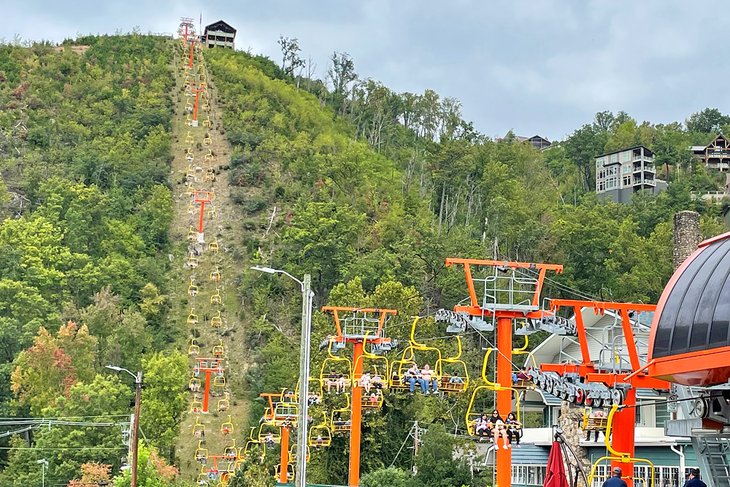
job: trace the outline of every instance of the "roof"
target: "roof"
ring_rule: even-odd
[[[638,146],[634,146],[613,151],[601,154],[597,156],[594,156],[597,158],[605,156],[619,153],[623,152],[640,148],[642,148],[651,155],[653,155],[653,151],[652,151],[645,146],[643,145],[636,145]]]
[[[730,336],[728,336],[728,322],[730,318],[730,232],[702,243],[699,248],[677,271],[663,293],[653,331],[654,336],[652,358],[669,357],[680,354],[730,346]]]
[[[210,24],[205,27],[205,33],[209,30],[214,31],[220,31],[233,34],[235,35],[236,29],[229,24],[222,20],[220,20],[211,24]]]

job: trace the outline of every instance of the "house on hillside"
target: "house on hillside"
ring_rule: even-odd
[[[515,135],[511,130],[502,138],[497,139],[498,142],[512,138],[520,142],[528,143],[532,145],[535,149],[539,150],[543,150],[551,146],[552,143],[547,139],[543,137],[538,135],[534,135],[530,137]]]
[[[730,144],[725,136],[721,134],[713,139],[710,143],[705,146],[692,146],[688,149],[693,153],[694,157],[702,162],[706,168],[726,172],[730,170]]]
[[[640,405],[637,409],[635,433],[636,457],[648,459],[655,464],[655,486],[681,487],[685,482],[687,469],[698,465],[689,438],[665,436],[664,427],[666,423],[677,418],[682,413],[672,411],[672,407],[665,402],[667,394],[650,389],[639,389],[636,395]],[[543,486],[553,434],[552,426],[557,425],[562,403],[561,399],[538,389],[527,389],[522,397],[520,409],[523,423],[539,427],[525,427],[521,448],[512,448],[512,483],[514,487]],[[603,314],[596,313],[595,309],[586,307],[581,313],[586,330],[590,359],[600,370],[611,371],[629,368],[629,359],[623,345],[622,323],[620,316],[608,311]],[[528,364],[581,362],[582,357],[577,337],[552,335],[534,349]],[[639,355],[645,357],[648,349],[649,331],[653,313],[640,313],[634,317],[632,326],[636,339]],[[593,436],[589,442],[584,435],[579,446],[585,449],[588,461],[594,462],[607,453],[602,436],[598,442]],[[491,443],[480,443],[477,447],[482,461],[477,467],[493,466],[494,454]],[[637,464],[634,473],[637,477],[648,478],[647,465]],[[598,469],[599,480],[592,487],[599,487],[608,474],[607,467]],[[585,411],[582,407],[574,406],[575,415],[581,417]]]
[[[206,26],[200,40],[207,48],[222,47],[232,49],[236,48],[234,42],[236,33],[236,29],[231,26],[222,20],[218,21]]]
[[[646,191],[656,194],[667,188],[667,182],[656,179],[656,171],[653,152],[644,146],[641,145],[596,156],[595,160],[596,168],[596,192],[600,199],[622,203],[629,203],[634,193]]]

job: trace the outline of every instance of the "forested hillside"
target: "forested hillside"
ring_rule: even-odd
[[[37,44],[27,47],[0,45],[0,167],[3,179],[0,239],[0,416],[36,419],[11,423],[5,429],[22,433],[9,440],[6,434],[0,441],[0,486],[40,485],[41,472],[37,459],[49,461],[46,481],[58,485],[82,476],[81,465],[96,461],[112,468],[87,466],[87,474],[102,479],[116,474],[125,450],[122,434],[127,427],[133,393],[129,377],[103,369],[107,363],[145,371],[147,387],[144,394],[151,406],[163,399],[164,405],[146,408],[141,425],[152,442],[166,458],[177,429],[176,395],[185,387],[185,359],[176,354],[161,354],[179,333],[167,320],[168,299],[166,295],[168,231],[172,215],[171,193],[167,183],[170,163],[171,89],[171,52],[167,39],[135,35],[78,38],[74,44],[85,46],[74,51]]]
[[[385,307],[400,311],[389,325],[389,336],[406,341],[413,317],[451,307],[466,295],[462,274],[444,267],[445,257],[489,258],[565,264],[565,272],[547,284],[546,296],[571,298],[578,292],[608,300],[656,301],[671,272],[671,217],[678,209],[698,210],[706,236],[722,232],[721,205],[693,198],[691,191],[717,190],[724,181],[694,163],[686,147],[706,143],[720,130],[730,131],[730,118],[711,108],[689,115],[685,123],[641,124],[624,113],[598,112],[593,120],[541,153],[510,133],[499,142],[484,136],[461,116],[459,101],[433,93],[395,93],[375,80],[361,79],[348,55],[334,53],[326,82],[294,75],[291,51],[282,67],[262,56],[216,49],[203,51],[213,95],[210,129],[217,158],[214,181],[221,212],[214,235],[221,238],[221,255],[207,265],[221,265],[235,291],[228,289],[224,304],[231,328],[225,329],[236,411],[250,411],[249,418],[236,418],[236,441],[245,444],[245,424],[256,425],[264,408],[257,394],[295,387],[298,371],[300,292],[288,280],[247,270],[257,264],[283,269],[298,277],[312,273],[315,304]],[[55,485],[77,485],[120,477],[114,485],[128,485],[130,475],[119,473],[133,390],[130,377],[104,370],[108,363],[145,373],[141,426],[146,438],[140,462],[149,486],[178,484],[176,466],[198,471],[190,453],[192,414],[186,415],[190,359],[179,352],[190,337],[183,321],[192,301],[186,296],[190,276],[177,273],[188,243],[172,241],[188,230],[188,188],[183,187],[185,156],[180,150],[185,85],[175,69],[173,40],[133,34],[77,38],[74,51],[37,43],[28,47],[0,45],[0,248],[0,416],[13,419],[0,434],[0,487],[36,485],[42,474],[37,460],[49,460],[47,479]],[[462,430],[466,398],[388,396],[381,414],[368,415],[364,429],[362,470],[375,486],[383,476],[421,487],[449,478],[458,485],[475,483],[464,464],[452,460],[453,432]],[[631,204],[600,203],[594,195],[596,154],[640,144],[651,148],[669,189],[657,196],[637,195]],[[332,484],[347,481],[347,441],[341,437],[312,454],[308,481]],[[410,480],[411,453],[399,453],[415,419],[430,429],[416,463],[419,474]],[[418,328],[421,338],[452,354],[456,344],[428,317]],[[483,338],[473,334],[464,338],[464,357],[473,373],[481,365]],[[271,483],[271,471],[249,460],[234,483],[251,486],[256,475]],[[329,317],[316,313],[313,343],[318,344],[334,331]],[[327,350],[313,349],[312,375],[317,377]],[[313,419],[318,422],[324,411],[314,408]]]
[[[671,217],[676,210],[693,209],[702,212],[705,235],[721,232],[720,207],[691,198],[691,190],[718,189],[721,177],[706,173],[686,156],[689,143],[707,143],[728,119],[714,109],[693,114],[686,124],[655,125],[638,123],[625,114],[600,113],[564,141],[541,153],[511,135],[498,142],[480,135],[460,115],[459,103],[428,91],[422,95],[394,93],[373,80],[359,80],[347,55],[334,54],[329,83],[291,76],[291,71],[257,55],[214,51],[207,54],[223,108],[227,139],[235,146],[230,168],[231,189],[246,215],[243,240],[252,263],[284,269],[296,276],[312,273],[317,305],[394,307],[401,312],[391,323],[390,336],[406,338],[411,316],[451,306],[466,295],[462,276],[444,268],[444,257],[454,256],[561,263],[566,269],[547,290],[550,297],[574,297],[575,290],[607,300],[656,301],[671,273]],[[241,290],[250,324],[247,333],[253,361],[249,377],[252,395],[296,385],[297,361],[291,352],[297,344],[299,293],[278,278],[245,271]],[[384,414],[366,420],[362,470],[367,473],[391,464],[414,419],[428,424],[441,422],[452,428],[463,428],[464,400],[445,403],[432,398],[407,399],[387,396]],[[594,156],[606,151],[643,143],[656,152],[658,162],[672,186],[658,197],[638,195],[631,204],[599,203],[594,194]],[[336,438],[333,447],[313,455],[309,473],[313,482],[345,482],[347,443]],[[480,364],[482,343],[472,336],[465,353],[474,372]],[[315,317],[316,339],[333,333],[333,326],[323,314]],[[313,350],[313,376],[327,353]],[[400,455],[394,465],[408,469],[411,460]],[[428,323],[433,338],[444,334]]]

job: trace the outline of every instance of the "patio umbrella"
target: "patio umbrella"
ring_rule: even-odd
[[[554,441],[549,456],[547,466],[547,471],[543,486],[544,487],[568,487],[568,483],[563,460],[563,456],[560,443],[558,441]]]

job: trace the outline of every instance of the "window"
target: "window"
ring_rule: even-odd
[[[631,184],[631,176],[624,176],[623,179],[623,186],[630,186]]]
[[[627,162],[631,160],[631,152],[629,151],[625,151],[620,154],[621,158],[621,162]]]
[[[512,483],[517,484],[533,486],[541,486],[543,485],[547,467],[539,465],[513,465],[512,470]]]
[[[622,170],[624,174],[630,173],[632,172],[632,168],[631,164],[624,164]]]
[[[605,191],[605,182],[603,181],[599,181],[597,185],[597,190],[600,192]]]
[[[618,159],[619,155],[617,154],[611,154],[610,157],[610,162],[618,162]]]

